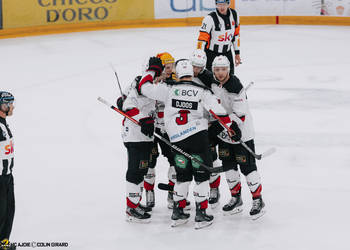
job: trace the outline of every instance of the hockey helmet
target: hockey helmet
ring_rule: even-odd
[[[221,55],[216,57],[215,58],[212,63],[212,72],[214,72],[214,68],[219,67],[228,67],[226,68],[230,69],[230,62],[226,56]]]
[[[181,79],[183,77],[188,76],[193,77],[193,67],[190,61],[191,60],[185,59],[181,59],[177,61],[175,65],[175,70],[177,79]]]
[[[193,66],[200,67],[206,67],[207,57],[204,51],[199,49],[196,49],[192,54],[190,59]]]
[[[220,4],[225,3],[230,4],[230,0],[215,0],[215,4]]]
[[[9,104],[13,103],[15,99],[13,95],[11,93],[4,91],[0,91],[0,104]]]
[[[175,60],[170,53],[166,52],[161,53],[157,54],[157,57],[161,59],[163,65],[170,64],[170,63],[174,63],[175,61]]]

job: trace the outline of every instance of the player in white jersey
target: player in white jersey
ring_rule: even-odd
[[[160,146],[162,155],[167,158],[169,163],[168,176],[168,183],[170,186],[174,186],[176,179],[176,174],[175,170],[174,157],[171,148],[162,141],[155,137],[154,144],[154,148],[153,157],[155,162],[159,156],[158,149],[158,145]],[[164,69],[161,75],[155,79],[155,84],[171,84],[175,82],[174,67],[175,60],[169,52],[158,53],[157,57],[163,62]],[[156,173],[155,168],[149,168],[147,175],[145,176],[144,185],[146,192],[146,204],[150,207],[154,207],[155,203],[154,186]],[[164,103],[160,101],[156,101],[155,120],[155,132],[159,134],[164,138],[169,139],[165,129],[164,120]],[[173,192],[169,190],[167,199],[168,203],[168,208],[172,208],[173,204]]]
[[[264,213],[263,209],[264,205],[261,194],[262,188],[260,176],[257,170],[255,158],[240,144],[232,141],[227,132],[222,132],[218,137],[220,138],[219,147],[219,157],[222,161],[226,177],[227,182],[231,192],[231,200],[223,208],[225,214],[234,214],[242,211],[241,187],[240,174],[238,170],[238,164],[240,167],[240,171],[246,178],[247,183],[252,195],[253,201],[253,205],[250,214],[254,218],[258,218]],[[237,134],[235,141],[242,139],[253,151],[255,150],[254,141],[254,131],[252,117],[249,109],[246,92],[240,81],[235,75],[229,74],[230,62],[225,56],[217,56],[213,62],[212,69],[217,82],[213,83],[211,89],[220,100],[220,102],[230,116],[231,120],[234,121],[231,126]]]
[[[0,171],[1,169],[0,176],[0,249],[15,249],[15,246],[10,244],[9,240],[12,229],[13,222],[15,209],[14,182],[12,172],[14,165],[14,149],[13,136],[11,131],[6,121],[6,117],[13,115],[14,105],[14,97],[10,92],[0,91]]]
[[[215,81],[212,72],[205,68],[207,60],[206,54],[201,49],[196,49],[192,54],[190,59],[193,67],[194,75],[193,81],[206,86],[211,89],[211,84]],[[210,186],[210,190],[209,203],[213,209],[218,206],[220,197],[219,186],[221,181],[221,177],[219,173],[211,173],[209,181]],[[218,141],[216,136],[214,140],[209,141],[211,147],[210,148],[212,154],[213,164],[214,167],[217,167],[221,166],[221,162],[218,157],[216,146]],[[216,120],[209,115],[208,121],[209,119],[209,126]]]
[[[141,197],[144,178],[149,168],[154,168],[155,162],[152,156],[152,150],[154,146],[153,141],[154,123],[153,114],[155,110],[155,101],[144,96],[138,94],[136,87],[141,77],[141,76],[135,78],[135,79],[124,93],[125,100],[120,101],[120,97],[117,102],[118,107],[131,117],[139,121],[141,126],[136,125],[128,119],[124,119],[122,125],[122,135],[123,141],[128,153],[128,167],[126,175],[126,199],[127,203],[126,214],[127,221],[138,222],[149,222],[151,215],[147,212],[151,212],[151,208],[145,207],[140,204]]]
[[[176,62],[176,76],[180,81],[171,86],[153,84],[154,76],[161,73],[154,70],[148,71],[141,80],[138,89],[139,92],[148,97],[165,103],[165,126],[171,142],[193,156],[204,164],[211,167],[212,163],[211,155],[209,152],[208,129],[208,120],[204,117],[204,113],[211,110],[221,116],[225,122],[231,123],[223,107],[219,104],[217,99],[208,88],[192,82],[193,68],[189,60],[183,59]],[[196,183],[194,190],[196,205],[195,228],[201,228],[210,225],[213,220],[213,216],[205,214],[208,206],[209,190],[209,171],[194,161],[191,161],[181,154],[175,153],[175,164],[177,179],[174,189],[174,204],[172,217],[172,225],[176,226],[187,222],[190,215],[183,212],[183,210],[186,206],[186,200],[190,183],[194,177]],[[216,135],[224,129],[219,125],[217,131],[211,130]],[[151,62],[156,65],[162,63],[154,61]]]
[[[215,0],[216,6],[216,10],[204,18],[202,22],[202,25],[199,31],[199,35],[197,44],[197,48],[204,50],[208,58],[206,66],[207,70],[211,70],[212,62],[217,55],[224,55],[231,61],[231,73],[234,74],[234,62],[237,66],[241,63],[240,52],[240,26],[239,17],[236,11],[230,8],[230,0]],[[232,50],[234,50],[235,56],[234,61],[233,59]]]

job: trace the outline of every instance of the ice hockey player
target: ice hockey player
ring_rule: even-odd
[[[142,195],[142,186],[144,179],[149,167],[154,167],[154,163],[152,160],[152,150],[154,146],[153,142],[154,124],[154,120],[152,116],[155,110],[155,101],[144,96],[138,94],[136,87],[141,77],[141,76],[135,78],[131,85],[125,93],[124,100],[120,97],[117,102],[118,108],[122,110],[131,117],[139,121],[141,126],[136,125],[128,119],[123,119],[122,136],[128,155],[128,167],[126,175],[126,201],[127,205],[126,212],[126,217],[127,221],[145,223],[150,222],[151,213],[150,215],[151,208],[145,207],[140,204],[140,202]]]
[[[234,74],[234,62],[237,66],[241,63],[240,50],[240,43],[239,39],[240,26],[239,17],[236,11],[230,8],[230,0],[215,0],[216,7],[216,11],[212,12],[203,19],[201,28],[200,28],[198,40],[197,44],[197,48],[204,50],[207,56],[207,60],[206,69],[211,70],[212,62],[216,56],[220,55],[224,55],[230,60],[231,66],[231,73]],[[233,59],[232,50],[232,46],[235,54],[235,62]]]
[[[192,53],[190,59],[193,67],[194,75],[193,81],[211,88],[211,84],[215,81],[212,72],[205,68],[207,60],[206,55],[203,50],[197,49]],[[214,210],[218,206],[220,197],[219,184],[220,186],[221,177],[219,173],[211,173],[209,182],[210,186],[210,190],[209,203]],[[218,167],[222,165],[218,157],[216,146],[219,140],[216,136],[209,141],[211,147],[210,148],[212,155],[213,163],[213,167]],[[208,118],[210,127],[210,123],[216,121],[210,115]]]
[[[14,97],[10,92],[0,91],[0,171],[1,169],[0,176],[0,249],[8,249],[6,250],[16,249],[15,246],[10,244],[9,240],[12,229],[15,210],[14,183],[14,179],[12,173],[14,165],[14,150],[13,135],[6,121],[6,117],[13,115],[14,105]]]
[[[220,140],[219,145],[219,157],[222,161],[228,185],[232,196],[230,202],[223,207],[224,214],[234,214],[242,211],[241,186],[240,175],[237,164],[240,166],[240,171],[246,178],[247,183],[252,195],[253,201],[253,205],[250,211],[250,214],[254,220],[264,214],[264,204],[261,193],[262,190],[261,179],[257,169],[255,158],[240,144],[236,142],[241,138],[253,151],[255,150],[254,141],[254,132],[252,116],[249,109],[246,93],[239,79],[232,74],[229,74],[230,66],[229,60],[224,56],[218,56],[213,60],[212,69],[215,77],[218,82],[214,82],[211,89],[219,99],[222,105],[230,116],[233,121],[231,127],[235,128],[236,136],[233,136],[234,143],[225,131],[219,135]]]
[[[210,90],[192,81],[193,73],[193,68],[189,60],[183,59],[176,62],[175,67],[176,75],[179,82],[171,86],[153,84],[153,79],[161,74],[162,70],[162,64],[160,60],[156,58],[150,58],[149,62],[150,68],[143,76],[138,87],[138,91],[147,97],[165,102],[165,127],[170,139],[171,143],[187,152],[204,164],[208,166],[212,167],[212,160],[209,152],[208,129],[208,120],[204,118],[204,110],[211,110],[221,116],[226,123],[231,123],[226,113]],[[196,205],[195,228],[201,228],[212,224],[213,220],[213,216],[206,213],[208,205],[209,191],[209,171],[195,161],[190,160],[181,154],[176,153],[174,157],[177,180],[174,189],[174,204],[172,216],[172,226],[176,226],[187,222],[189,218],[189,214],[184,213],[189,186],[193,178],[196,183],[194,190]],[[216,134],[223,130],[219,125]]]
[[[160,147],[162,155],[167,158],[169,164],[168,175],[169,185],[174,186],[176,180],[176,176],[174,164],[174,157],[171,148],[163,142],[156,137],[155,137],[153,150],[152,155],[152,159],[156,165],[156,160],[159,155],[158,150],[158,143]],[[161,75],[154,80],[155,84],[172,84],[175,80],[174,71],[174,67],[175,59],[169,52],[158,53],[157,57],[162,61],[164,69]],[[155,179],[156,173],[155,168],[149,168],[144,180],[144,187],[146,191],[146,205],[149,207],[155,207],[155,196],[154,189]],[[169,140],[169,138],[165,130],[164,119],[164,103],[160,101],[156,101],[155,130],[156,133]],[[168,203],[168,208],[173,208],[173,192],[169,190],[167,199]]]

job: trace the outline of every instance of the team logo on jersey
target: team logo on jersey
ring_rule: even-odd
[[[186,168],[188,161],[188,160],[185,156],[177,154],[175,157],[175,163],[177,167],[182,168]]]
[[[148,160],[140,160],[139,169],[146,169],[148,166]]]
[[[231,33],[230,35],[227,31],[225,34],[219,36],[218,39],[219,42],[223,42],[230,41],[232,40],[234,35]]]
[[[8,155],[14,153],[14,146],[12,140],[10,142],[10,144],[9,144],[4,147],[5,151],[5,155]]]
[[[230,153],[228,149],[219,149],[219,154],[220,158],[226,158],[230,156]]]
[[[177,96],[181,95],[182,96],[197,96],[198,92],[198,90],[190,89],[188,90],[184,90],[176,89],[175,88],[174,93]]]
[[[195,160],[191,160],[191,161],[193,168],[197,168],[196,169],[200,168],[200,164],[196,161]],[[201,155],[193,155],[194,158],[200,162],[203,162],[203,159],[199,156]]]
[[[236,155],[236,161],[239,163],[246,163],[247,161],[246,156],[244,155]]]

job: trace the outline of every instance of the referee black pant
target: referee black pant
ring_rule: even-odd
[[[227,57],[230,62],[230,73],[233,74],[234,74],[234,65],[233,52],[230,50],[224,53],[217,53],[208,49],[205,49],[205,52],[207,57],[207,61],[206,68],[210,71],[212,72],[212,63],[215,58],[216,57],[222,55]]]
[[[13,174],[8,174],[10,175],[0,175],[0,241],[4,239],[9,239],[11,233],[13,222],[15,210],[15,206],[14,187]]]

